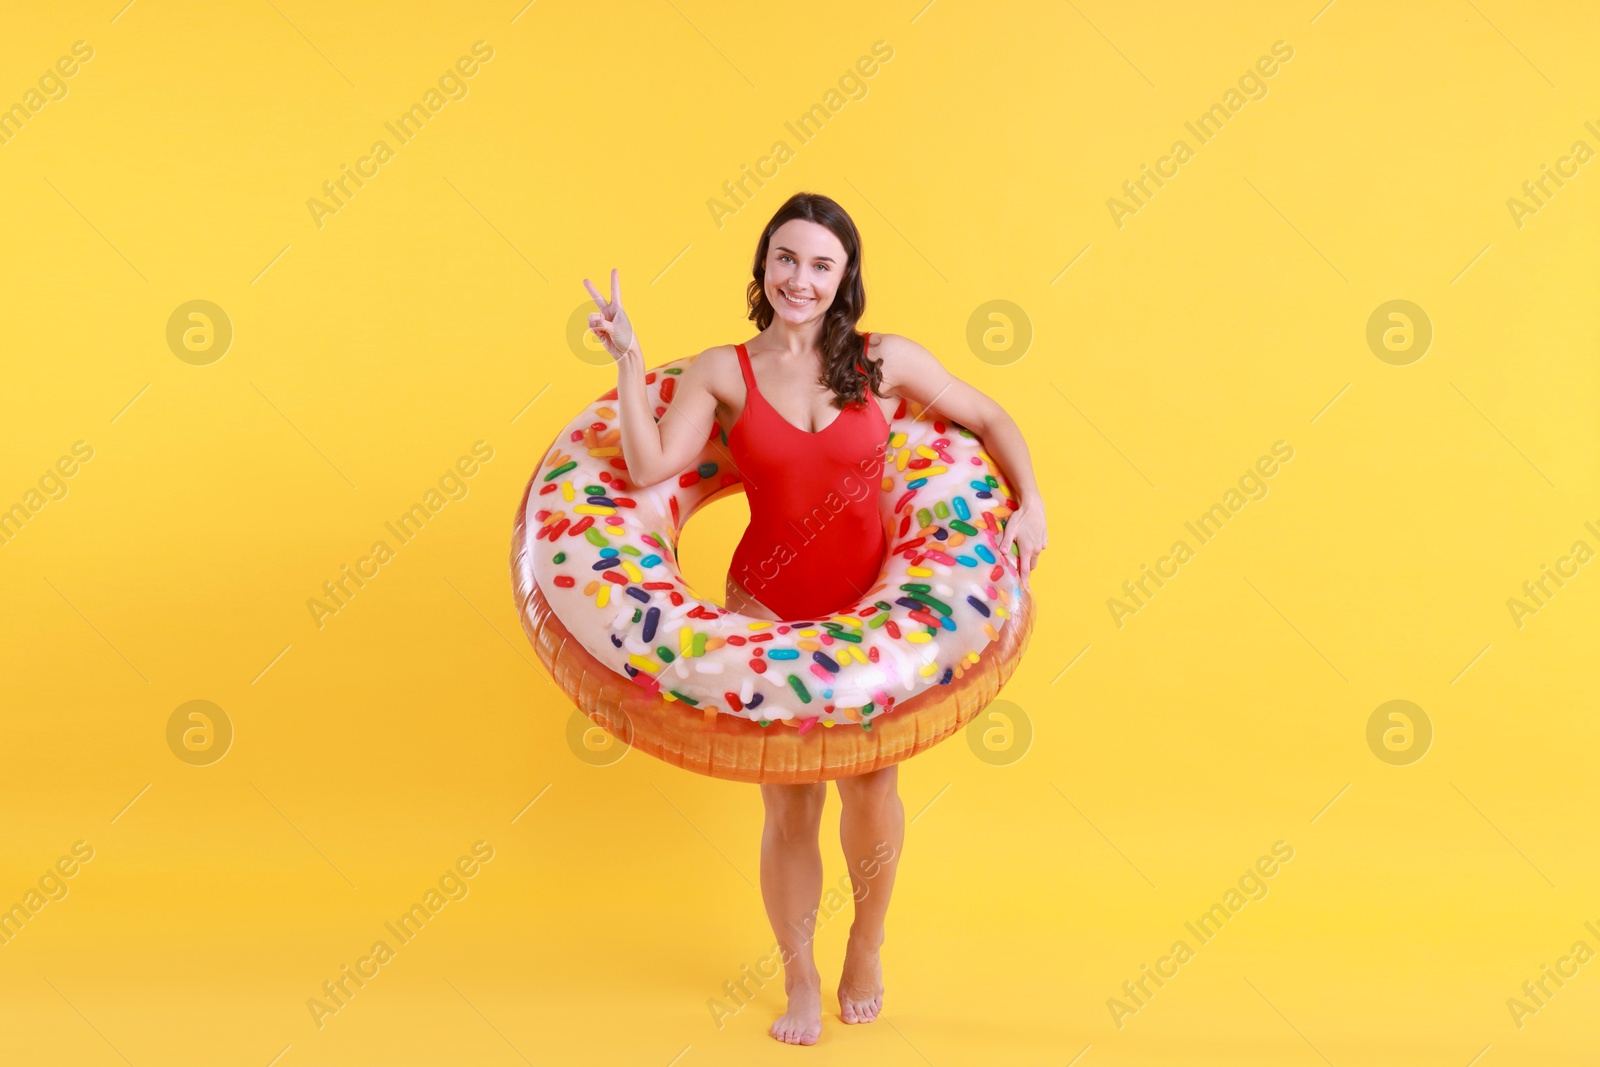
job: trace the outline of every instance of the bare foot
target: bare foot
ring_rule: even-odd
[[[881,1011],[883,990],[879,950],[868,948],[853,937],[849,940],[838,991],[842,1019],[846,1023],[865,1023],[873,1021]]]
[[[821,1029],[821,982],[819,973],[814,971],[809,976],[791,982],[787,973],[785,984],[788,998],[788,1010],[771,1025],[770,1032],[775,1039],[791,1044],[812,1045],[818,1041]]]

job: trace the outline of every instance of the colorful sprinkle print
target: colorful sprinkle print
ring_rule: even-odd
[[[677,476],[645,488],[629,482],[613,388],[564,429],[531,481],[526,514],[533,575],[555,614],[592,655],[647,690],[708,719],[720,713],[807,731],[846,724],[868,729],[902,702],[934,686],[951,684],[975,666],[1013,614],[1021,595],[1014,551],[1001,563],[997,541],[1017,504],[976,437],[962,427],[909,412],[903,399],[890,424],[879,496],[889,547],[883,573],[864,599],[824,619],[775,622],[747,617],[700,598],[682,579],[676,555],[681,526],[705,499],[741,481],[717,426],[694,463]],[[663,416],[679,375],[691,360],[681,360],[646,373],[654,417]]]

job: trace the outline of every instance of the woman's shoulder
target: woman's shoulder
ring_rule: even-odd
[[[931,355],[925,347],[910,338],[898,334],[882,332],[869,332],[867,337],[868,351],[874,358],[889,358],[909,354]]]
[[[868,338],[866,352],[871,358],[882,361],[882,372],[885,383],[898,382],[917,373],[930,360],[937,363],[937,359],[924,347],[912,339],[898,334],[872,332]]]
[[[710,347],[694,355],[690,360],[690,368],[697,376],[709,380],[725,377],[730,373],[737,376],[737,345],[730,343]]]
[[[731,343],[709,347],[691,357],[678,389],[702,390],[723,403],[732,403],[731,398],[742,396],[744,392],[743,377],[737,360],[737,346]]]

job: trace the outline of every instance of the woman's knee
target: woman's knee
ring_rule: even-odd
[[[842,805],[848,809],[863,807],[879,808],[893,803],[898,799],[897,788],[898,764],[853,776],[836,779]]]
[[[799,834],[810,833],[813,837],[818,833],[826,794],[826,783],[815,783],[804,785],[765,785],[761,786],[768,822],[779,831],[786,834]]]

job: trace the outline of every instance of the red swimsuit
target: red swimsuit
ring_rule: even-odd
[[[864,597],[880,573],[887,546],[879,504],[880,481],[890,428],[870,391],[865,401],[845,408],[823,429],[810,433],[789,423],[760,394],[744,344],[736,348],[748,394],[744,410],[726,436],[731,454],[744,480],[752,519],[733,555],[729,573],[745,590],[785,621],[813,620],[853,606]]]

